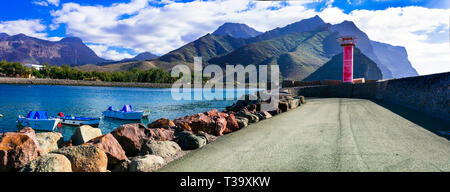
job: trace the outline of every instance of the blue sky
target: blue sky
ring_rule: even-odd
[[[450,1],[430,0],[316,0],[280,1],[220,0],[216,1],[124,0],[118,1],[104,0],[15,0],[0,6],[0,32],[5,32],[11,35],[21,33],[50,40],[58,40],[66,36],[78,36],[101,57],[118,60],[122,58],[131,57],[143,51],[148,51],[158,54],[163,54],[213,31],[224,22],[233,22],[244,23],[260,31],[264,31],[283,26],[296,21],[318,15],[327,22],[334,24],[347,20],[351,20],[373,40],[379,41],[406,47],[414,67],[422,74],[446,71],[450,71],[450,51],[448,27],[450,12]]]

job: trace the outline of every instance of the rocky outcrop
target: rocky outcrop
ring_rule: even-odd
[[[78,146],[73,146],[62,148],[56,151],[52,152],[53,153],[60,154],[66,156],[70,160],[73,172],[106,172],[108,162],[108,158],[104,151],[92,145],[80,145]]]
[[[55,154],[51,153],[42,156],[32,161],[23,167],[20,171],[21,172],[72,172],[72,169],[70,160],[65,156],[60,154]]]
[[[149,134],[149,138],[148,139],[159,141],[165,141],[172,140],[175,138],[174,133],[175,135],[175,131],[173,129],[157,128],[150,128],[152,129],[148,129]]]
[[[128,160],[124,150],[114,136],[110,133],[109,132],[108,134],[92,139],[85,144],[90,144],[104,151],[106,154],[108,158],[108,165],[112,165]]]
[[[149,130],[142,124],[126,124],[117,128],[110,133],[114,136],[125,151],[126,155],[129,157],[136,156],[141,150],[142,146],[148,138]]]
[[[200,113],[179,118],[175,120],[175,124],[183,131],[191,131],[195,133],[202,131],[206,133],[218,136],[231,132],[238,129],[237,123],[234,117],[234,115],[230,116],[229,114],[217,111],[217,108],[212,110],[204,113]]]
[[[41,149],[42,149],[43,154],[46,154],[52,151],[57,150],[59,149],[59,145],[60,147],[63,143],[63,136],[61,133],[55,132],[44,132],[40,133],[36,133],[36,137]]]
[[[17,170],[21,168],[33,160],[37,158],[42,155],[42,151],[36,138],[34,130],[30,128],[25,128],[17,132],[9,132],[0,134],[0,172],[9,171],[13,171]]]
[[[77,128],[75,132],[72,136],[71,138],[73,146],[74,145],[79,145],[84,143],[94,138],[98,137],[102,135],[101,130],[97,128],[94,128],[88,125],[84,125],[82,126]]]
[[[164,162],[163,158],[159,156],[153,155],[146,155],[144,156],[139,156],[132,159],[131,158],[131,162],[128,165],[128,171],[133,172],[149,172],[154,170],[160,167]]]
[[[163,128],[167,129],[169,128],[173,128],[175,127],[175,123],[172,121],[168,119],[165,118],[161,118],[157,120],[149,124],[148,123],[148,128]]]
[[[197,133],[197,136],[202,137],[204,137],[206,139],[207,143],[207,144],[212,142],[217,139],[217,137],[213,135],[200,131],[201,132]]]
[[[246,119],[248,119],[248,123],[255,123],[259,121],[259,117],[256,115],[246,110],[243,110],[236,113],[237,118],[238,117],[248,118]]]
[[[184,132],[177,133],[177,142],[182,149],[185,150],[190,150],[197,149],[202,147],[207,144],[207,140],[205,137],[197,136],[190,132],[182,131]]]
[[[241,129],[248,126],[249,122],[249,120],[247,118],[239,116],[236,116],[236,119],[240,128]]]
[[[149,154],[154,155],[156,155],[165,158],[169,157],[176,154],[177,152],[181,151],[181,149],[179,145],[175,142],[171,141],[158,141],[150,140],[145,144],[143,145],[142,154],[143,155]]]

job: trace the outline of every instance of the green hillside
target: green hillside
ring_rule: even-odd
[[[247,65],[251,64],[260,65],[279,65],[281,74],[284,78],[300,80],[304,78],[328,61],[334,55],[340,52],[340,48],[337,40],[338,34],[331,31],[326,25],[315,31],[298,33],[291,33],[272,39],[246,45],[226,55],[209,60],[208,63],[213,64],[218,64],[223,66],[229,64],[234,65],[238,64]]]

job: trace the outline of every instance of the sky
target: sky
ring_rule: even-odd
[[[180,1],[176,0],[33,0],[14,0],[7,3],[3,0],[4,5],[0,6],[0,31],[12,35],[21,33],[31,36],[49,40],[57,41],[66,36],[75,36],[80,38],[101,57],[114,60],[132,57],[139,53],[148,51],[158,55],[164,54],[198,38],[212,32],[225,22],[232,22],[243,23],[260,31],[265,31],[318,15],[326,22],[334,24],[347,20],[352,21],[373,40],[405,47],[412,65],[421,75],[442,72],[450,71],[450,42],[449,38],[450,6],[450,0],[302,0],[280,1],[226,0],[211,0],[207,1],[191,0]]]

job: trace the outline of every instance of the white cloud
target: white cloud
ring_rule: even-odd
[[[48,0],[44,1],[33,1],[32,3],[37,5],[44,6],[54,5],[55,6],[59,6],[60,2],[60,0]]]
[[[48,34],[44,31],[48,28],[43,24],[42,25],[41,20],[37,19],[34,19],[30,20],[22,20],[4,21],[0,21],[0,32],[2,33],[6,33],[10,35],[14,35],[22,33],[23,34],[34,37],[51,41],[58,41],[62,39],[61,37],[48,37]]]
[[[22,33],[29,36],[32,36],[40,38],[46,38],[47,34],[42,31],[46,31],[46,26],[42,24],[40,20],[34,19],[36,20],[23,20],[5,21],[1,21],[0,24],[0,32],[6,33],[10,35],[14,35],[17,34]]]
[[[98,56],[106,59],[115,60],[120,60],[126,58],[130,58],[134,57],[133,55],[126,53],[122,52],[118,52],[118,51],[111,48],[105,45],[101,44],[87,44],[87,46],[91,48]]]
[[[129,3],[118,3],[108,7],[100,6],[84,6],[74,3],[67,3],[62,5],[62,9],[52,12],[54,19],[54,25],[62,23],[66,24],[68,34],[80,37],[87,42],[127,48],[137,52],[149,51],[158,54],[164,54],[215,30],[220,25],[225,22],[234,22],[247,23],[259,30],[265,31],[281,25],[285,25],[307,17],[314,16],[314,11],[305,9],[303,4],[314,1],[298,1],[288,2],[289,6],[282,6],[283,2],[257,2],[249,0],[209,1],[196,1],[185,3],[168,1],[162,2],[162,7],[150,7],[147,0],[134,0]],[[270,6],[274,10],[267,10]]]

